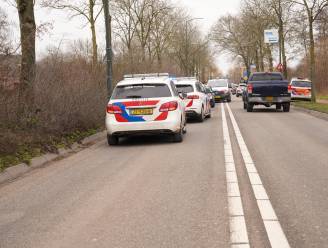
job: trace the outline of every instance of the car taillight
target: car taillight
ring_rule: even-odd
[[[111,105],[113,104],[108,104],[107,107],[107,113],[110,114],[121,114],[122,112],[119,106]]]
[[[250,94],[254,93],[253,92],[253,85],[252,84],[248,84],[247,87],[247,92]]]
[[[162,104],[159,110],[161,112],[167,112],[176,110],[178,107],[178,102],[174,101],[170,101],[172,102],[169,102]]]
[[[201,98],[197,95],[190,95],[186,98],[191,99],[198,99]]]
[[[288,93],[290,93],[291,94],[293,89],[294,88],[290,85],[288,85]]]

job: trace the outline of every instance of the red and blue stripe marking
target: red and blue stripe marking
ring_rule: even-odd
[[[154,106],[158,104],[160,102],[157,100],[153,100],[151,101],[139,101],[121,102],[113,103],[113,105],[119,107],[122,113],[118,114],[115,114],[116,121],[121,122],[146,122],[146,120],[141,116],[137,116],[129,115],[127,108],[135,107],[150,106]],[[166,120],[168,116],[168,112],[164,112],[159,115],[159,116],[155,118],[155,121],[161,121]]]

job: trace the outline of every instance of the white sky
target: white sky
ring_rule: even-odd
[[[84,25],[83,19],[75,18],[71,20],[68,19],[66,14],[53,10],[51,11],[43,9],[36,9],[35,17],[37,23],[49,22],[53,24],[53,28],[50,33],[42,37],[42,39],[37,41],[38,55],[40,56],[46,52],[47,47],[60,45],[63,46],[73,40],[82,39],[86,39],[90,37],[89,27]],[[203,29],[205,34],[209,31],[211,27],[219,17],[228,13],[235,13],[239,11],[240,0],[173,0],[171,1],[181,7],[185,7],[192,16],[204,19],[195,20]],[[222,56],[218,56],[217,63],[222,71],[227,72],[231,63],[228,58]],[[8,13],[11,20],[17,27],[18,19],[16,10],[5,5],[5,9]],[[104,37],[104,29],[102,25],[98,25],[99,39],[99,45],[101,48],[104,44],[102,37]]]

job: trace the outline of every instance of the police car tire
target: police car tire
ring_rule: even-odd
[[[174,133],[173,136],[173,141],[177,143],[179,143],[183,141],[183,134],[181,129],[178,133]]]
[[[210,109],[208,114],[206,118],[210,119],[211,117],[211,109]]]
[[[119,143],[119,137],[112,135],[107,135],[107,137],[108,145],[112,146],[120,144]]]
[[[182,130],[182,133],[185,134],[187,133],[186,123],[185,121],[184,126]]]
[[[199,122],[203,122],[205,118],[204,113],[204,108],[203,106],[200,115],[199,113],[198,120]]]

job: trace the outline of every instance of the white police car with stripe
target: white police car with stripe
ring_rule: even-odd
[[[117,145],[121,137],[139,134],[170,134],[175,142],[182,142],[184,133],[186,132],[186,119],[185,106],[182,94],[179,94],[172,80],[166,72],[161,74],[148,74],[128,75],[124,76],[124,80],[118,83],[115,88],[107,106],[106,123],[108,142],[109,145]]]

